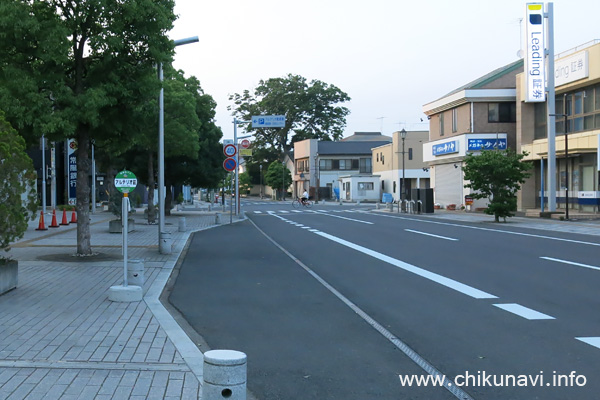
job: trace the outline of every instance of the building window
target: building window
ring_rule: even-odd
[[[374,188],[374,184],[371,182],[358,182],[358,190],[362,190],[366,191],[367,190],[373,190]]]
[[[331,170],[332,168],[332,160],[328,159],[323,159],[319,160],[319,166],[320,170]]]
[[[444,114],[442,113],[440,113],[438,118],[439,120],[439,128],[440,136],[444,136]]]
[[[505,123],[516,122],[516,103],[489,103],[488,106],[488,122]]]
[[[456,109],[452,109],[452,131],[453,133],[457,132],[457,120],[458,118],[457,113],[457,109],[455,108]]]
[[[414,149],[410,148],[408,150],[408,160],[412,160],[413,158],[413,150]]]
[[[381,188],[383,192],[385,189],[385,181],[381,181]]]
[[[359,172],[362,173],[371,173],[372,171],[371,158],[361,158],[360,161]]]
[[[304,172],[304,160],[299,160],[297,161],[297,165],[296,167],[298,172]]]
[[[393,181],[393,193],[396,193],[396,181]]]

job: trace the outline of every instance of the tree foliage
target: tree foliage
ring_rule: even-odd
[[[235,106],[229,108],[238,119],[245,121],[250,121],[253,115],[285,115],[286,119],[285,128],[253,128],[249,126],[245,129],[254,133],[254,146],[261,148],[273,147],[280,154],[291,149],[293,142],[311,138],[322,140],[338,140],[342,137],[349,109],[340,104],[351,100],[345,92],[334,86],[315,79],[309,82],[302,76],[290,74],[282,78],[272,78],[265,81],[261,80],[252,93],[247,90],[240,94],[231,95],[229,99],[234,102]]]
[[[265,175],[265,180],[266,184],[270,186],[274,189],[280,191],[280,199],[283,199],[283,194],[282,189],[287,190],[292,183],[292,177],[290,172],[288,168],[282,163],[278,161],[273,161],[269,166]]]
[[[75,137],[78,144],[77,171],[77,254],[91,255],[89,220],[90,189],[89,185],[90,159],[90,141],[94,139],[100,142],[110,140],[125,145],[134,143],[126,139],[138,122],[136,109],[158,94],[155,64],[169,62],[172,58],[174,46],[167,34],[175,20],[173,0],[98,0],[60,1],[2,0],[0,4],[0,52],[3,56],[0,66],[0,99],[9,120],[20,130],[28,133],[31,143],[44,132],[52,141]]]
[[[528,153],[518,154],[510,150],[499,151],[495,150],[485,150],[478,154],[467,154],[463,168],[465,181],[470,181],[463,187],[474,189],[472,196],[477,199],[489,199],[489,204],[485,211],[488,215],[494,215],[496,223],[501,218],[511,217],[517,209],[517,192],[525,181],[530,175],[527,171],[531,168],[531,163],[521,161]]]
[[[22,237],[27,229],[29,217],[34,218],[37,207],[37,201],[35,191],[36,180],[32,161],[25,151],[25,141],[11,126],[5,119],[3,113],[0,111],[0,174],[1,178],[0,183],[0,248],[8,251],[11,242]]]

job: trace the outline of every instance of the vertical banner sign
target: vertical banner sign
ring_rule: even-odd
[[[76,205],[76,198],[77,176],[77,158],[75,152],[77,149],[77,142],[73,139],[68,139],[68,168],[67,172],[68,176],[68,205]]]
[[[526,23],[525,36],[526,52],[525,63],[526,85],[526,102],[545,102],[546,98],[546,74],[545,37],[545,21],[543,7],[543,3],[526,3]]]

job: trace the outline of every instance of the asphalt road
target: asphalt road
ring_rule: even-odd
[[[353,207],[342,210],[316,206],[311,211],[293,212],[290,206],[262,206],[245,208],[250,220],[194,234],[169,300],[212,348],[231,348],[248,353],[248,388],[258,399],[448,399],[457,398],[496,399],[597,399],[599,391],[600,349],[576,338],[600,337],[598,286],[599,282],[598,257],[600,241],[597,237],[522,229],[490,223],[455,223],[424,217],[368,212],[368,208]],[[467,385],[459,388],[403,386],[398,375],[426,375],[438,372]]]

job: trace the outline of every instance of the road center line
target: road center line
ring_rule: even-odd
[[[596,270],[600,270],[600,267],[598,267],[590,265],[578,263],[570,261],[564,260],[548,257],[539,257],[542,259],[568,264],[577,266]]]
[[[347,220],[351,221],[356,222],[367,224],[373,224],[375,223],[371,222],[360,220],[344,217],[336,215],[327,214],[326,212],[320,211],[312,211],[312,212],[320,215],[324,215],[336,218]]]
[[[404,270],[415,274],[442,285],[474,298],[479,299],[497,298],[497,296],[490,294],[467,285],[446,277],[398,260],[380,253],[342,239],[317,230],[316,234],[335,242],[395,266]]]
[[[529,320],[555,319],[554,317],[548,315],[520,305],[515,303],[508,304],[494,304],[494,306],[500,308]]]
[[[405,229],[405,231],[419,234],[429,236],[447,240],[456,241],[458,241],[459,240],[455,238],[451,238],[443,236],[432,234],[414,230],[409,229]]]

